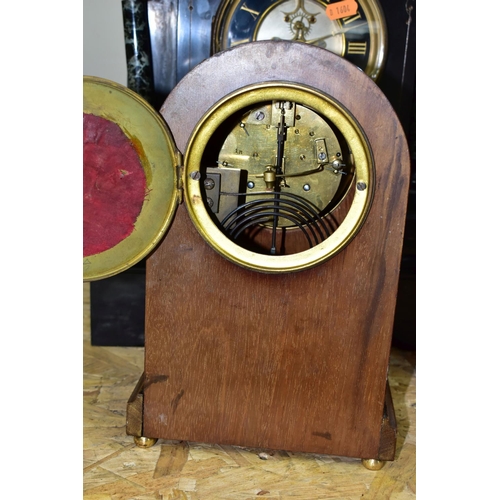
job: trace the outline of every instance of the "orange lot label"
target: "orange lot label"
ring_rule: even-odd
[[[357,13],[358,5],[355,0],[345,0],[331,4],[326,7],[326,13],[328,17],[332,20],[340,19],[342,18],[351,16]]]

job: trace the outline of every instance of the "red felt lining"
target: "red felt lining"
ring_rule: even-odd
[[[115,246],[129,236],[134,229],[134,225],[142,209],[146,191],[146,177],[138,154],[131,141],[116,123],[95,115],[83,113],[83,183],[84,187],[83,206],[83,255],[88,256],[98,254]]]

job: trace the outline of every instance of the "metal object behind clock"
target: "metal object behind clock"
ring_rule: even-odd
[[[221,0],[148,0],[148,17],[153,61],[155,93],[161,102],[181,79],[196,65],[210,56],[212,17],[213,19]]]

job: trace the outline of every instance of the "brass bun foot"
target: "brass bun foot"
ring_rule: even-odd
[[[369,470],[376,471],[382,469],[386,462],[381,460],[373,459],[363,459],[362,462],[363,466]]]
[[[153,446],[157,441],[157,439],[155,438],[140,437],[134,436],[134,441],[136,445],[137,446],[143,448],[148,448]]]

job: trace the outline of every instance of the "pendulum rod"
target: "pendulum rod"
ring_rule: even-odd
[[[284,144],[286,140],[285,108],[285,103],[280,101],[279,106],[281,108],[280,123],[278,124],[277,135],[277,149],[275,191],[279,193],[279,186],[280,180],[283,174],[283,166]],[[273,219],[272,240],[270,252],[272,255],[276,255],[276,234],[278,221],[279,205],[279,194],[275,203],[275,213]]]

